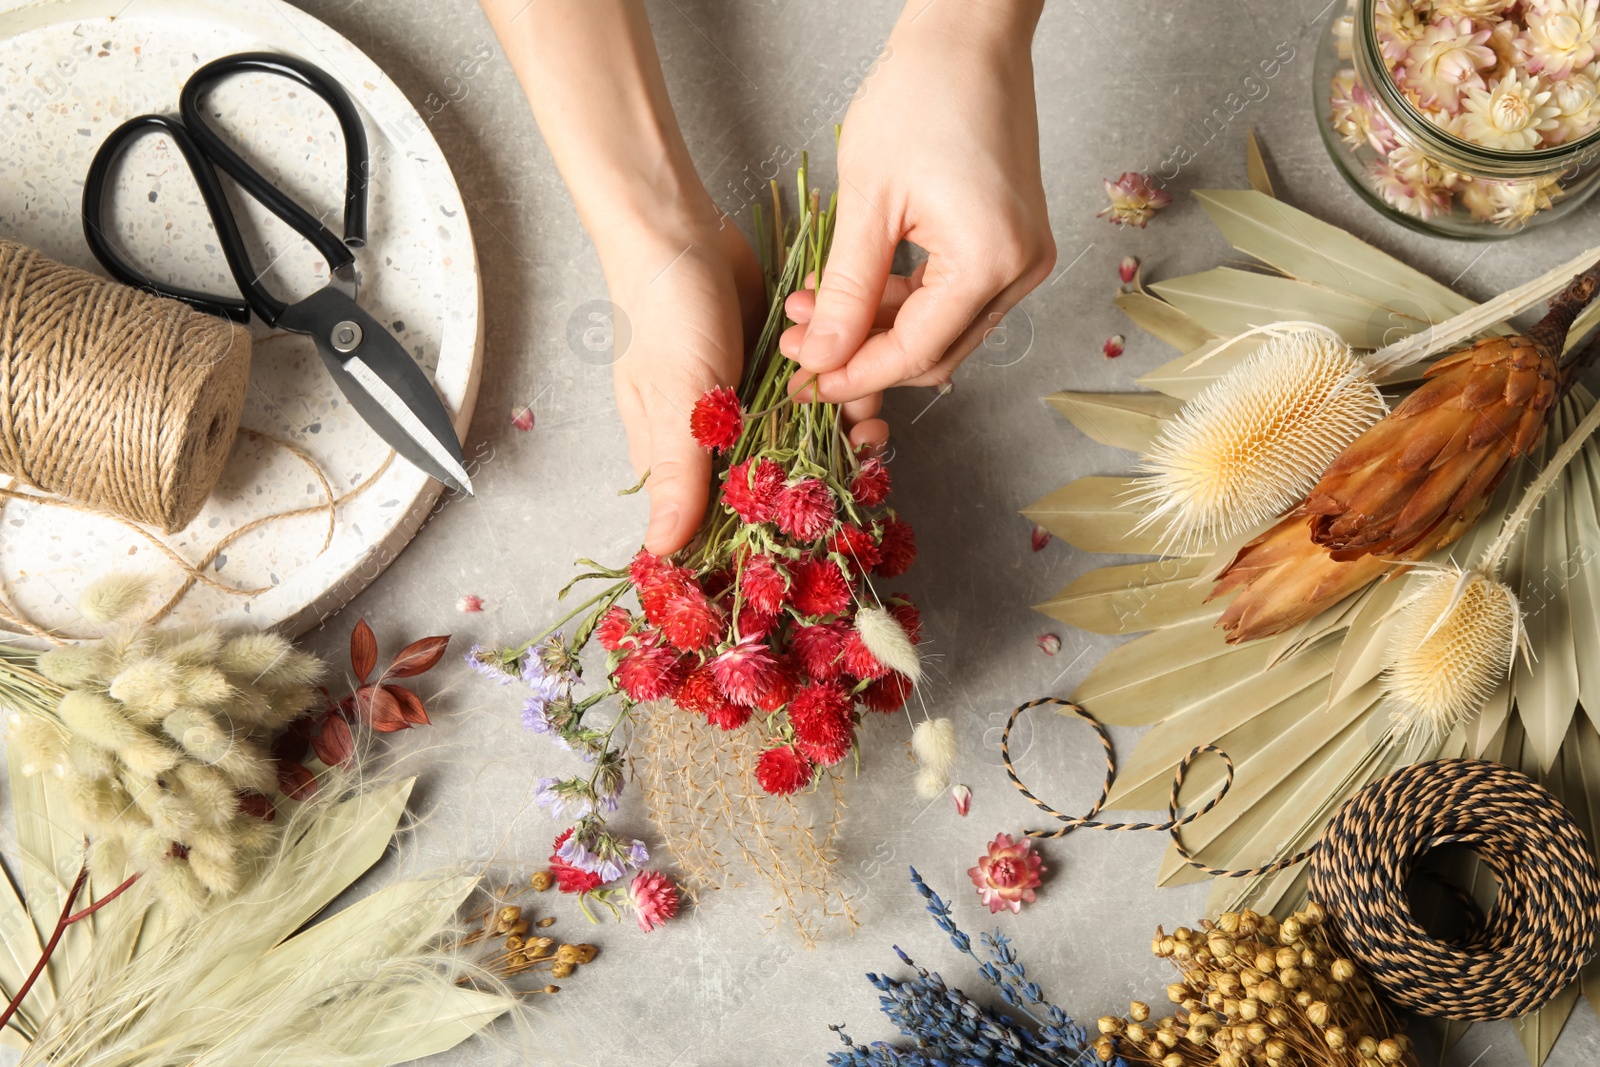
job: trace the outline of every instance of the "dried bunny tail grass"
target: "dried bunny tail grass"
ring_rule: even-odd
[[[1509,673],[1522,635],[1520,605],[1509,586],[1476,570],[1446,569],[1418,576],[1419,590],[1401,609],[1389,638],[1383,683],[1391,713],[1391,729],[1396,737],[1418,736],[1435,741],[1447,737],[1457,726],[1478,712]]]
[[[707,729],[705,724],[663,702],[633,711],[640,786],[649,816],[684,877],[683,885],[693,895],[755,883],[766,885],[773,903],[766,919],[770,926],[790,925],[809,948],[832,928],[854,929],[857,922],[850,897],[843,886],[835,845],[845,810],[838,773],[825,769],[825,786],[809,794],[782,796],[767,795],[753,773],[763,745],[756,731]]]
[[[85,617],[96,624],[109,624],[128,620],[149,595],[152,580],[148,575],[128,572],[112,572],[91,583],[80,596],[79,609]]]
[[[918,765],[914,788],[918,796],[925,800],[931,800],[939,796],[950,784],[950,773],[955,764],[958,752],[955,727],[949,718],[925,719],[914,727],[911,740],[912,751]]]
[[[232,1067],[239,1064],[298,1063],[351,1067],[403,1062],[448,1049],[517,1006],[515,994],[461,951],[461,907],[480,882],[475,873],[447,872],[386,884],[344,909],[305,926],[389,849],[412,785],[409,781],[360,782],[330,773],[319,794],[330,799],[279,808],[285,826],[259,862],[259,875],[228,904],[203,910],[192,921],[176,922],[159,907],[158,877],[141,878],[117,905],[98,915],[92,955],[44,1022],[21,1062],[29,1067]],[[177,876],[193,876],[170,864]]]
[[[1206,539],[1231,537],[1268,520],[1298,503],[1339,453],[1387,412],[1383,398],[1363,363],[1337,334],[1305,324],[1285,324],[1293,329],[1263,328],[1269,340],[1192,400],[1163,429],[1137,469],[1147,476],[1131,496],[1148,510],[1138,528],[1162,524],[1162,546],[1188,553]]]
[[[920,684],[922,677],[920,655],[898,620],[882,607],[864,606],[858,610],[855,619],[855,627],[865,648],[883,665],[907,677],[915,684]]]

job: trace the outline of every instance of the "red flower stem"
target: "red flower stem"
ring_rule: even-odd
[[[44,948],[40,958],[29,975],[9,1002],[0,1018],[0,1030],[8,1024],[42,972],[56,949],[68,925],[72,920],[72,908],[88,877],[88,870],[86,862],[81,868],[67,895],[61,914],[53,933]]]
[[[137,871],[105,896],[88,907],[72,915],[65,920],[67,924],[75,923],[92,915],[130,888],[140,876]]]

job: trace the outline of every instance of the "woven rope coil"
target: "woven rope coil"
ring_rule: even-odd
[[[1411,765],[1361,789],[1341,808],[1324,832],[1311,868],[1310,894],[1328,907],[1342,939],[1393,1003],[1421,1015],[1454,1019],[1497,1019],[1521,1016],[1540,1007],[1571,982],[1593,954],[1600,925],[1600,876],[1585,835],[1556,798],[1529,777],[1500,764],[1479,760],[1449,759]],[[1411,914],[1406,887],[1424,856],[1449,843],[1469,847],[1492,871],[1500,884],[1493,908],[1461,941],[1441,941],[1429,935]]]
[[[234,443],[248,383],[251,342],[248,330],[174,302],[55,262],[27,246],[0,239],[0,469],[29,486],[123,518],[176,532],[194,519],[222,471]]]
[[[1344,945],[1391,1002],[1420,1015],[1459,1020],[1509,1019],[1535,1011],[1573,981],[1595,952],[1600,929],[1600,876],[1588,839],[1559,801],[1529,777],[1498,763],[1453,758],[1414,764],[1365,786],[1340,808],[1316,843],[1302,851],[1247,870],[1214,868],[1190,856],[1178,830],[1214,809],[1234,783],[1234,765],[1226,753],[1212,744],[1196,747],[1178,765],[1168,799],[1168,819],[1160,823],[1098,821],[1116,775],[1110,734],[1085,709],[1070,701],[1047,696],[1015,707],[1001,735],[1002,762],[1013,785],[1035,806],[1064,825],[1057,830],[1027,830],[1029,838],[1057,838],[1077,829],[1168,831],[1178,853],[1190,865],[1214,877],[1254,877],[1280,871],[1311,857],[1309,896],[1325,906]],[[1083,720],[1097,732],[1105,752],[1106,772],[1099,797],[1081,817],[1061,813],[1030,792],[1015,771],[1010,752],[1010,733],[1023,712],[1048,704]],[[1470,848],[1500,882],[1493,908],[1460,940],[1444,941],[1431,936],[1412,915],[1407,887],[1427,854],[1449,844]],[[1219,792],[1201,806],[1182,815],[1179,794],[1193,762],[1207,751],[1222,759],[1227,773]]]

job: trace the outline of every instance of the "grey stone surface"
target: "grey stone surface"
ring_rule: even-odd
[[[806,951],[787,933],[763,934],[761,891],[725,892],[648,937],[629,924],[593,931],[605,954],[519,1030],[504,1029],[499,1044],[474,1043],[437,1062],[695,1066],[819,1063],[835,1043],[825,1024],[848,1021],[858,1038],[887,1036],[861,972],[891,966],[891,943],[971,986],[977,982],[927,921],[904,877],[910,863],[955,901],[969,931],[989,925],[962,874],[989,837],[1037,822],[1001,774],[995,740],[1006,709],[1023,698],[1069,691],[1113,642],[1062,628],[1029,607],[1098,562],[1056,543],[1035,555],[1018,508],[1075,476],[1124,470],[1127,458],[1085,440],[1040,402],[1054,388],[1121,389],[1171,353],[1130,329],[1110,304],[1119,257],[1137,254],[1157,278],[1206,268],[1232,256],[1186,191],[1243,185],[1245,126],[1255,126],[1268,150],[1281,195],[1482,298],[1594,243],[1591,210],[1557,232],[1484,247],[1420,238],[1376,217],[1336,177],[1312,126],[1311,55],[1325,0],[1097,4],[1059,0],[1048,5],[1035,46],[1045,179],[1060,256],[1056,273],[1014,313],[1010,349],[980,351],[959,375],[953,396],[903,390],[889,399],[898,505],[916,526],[923,553],[904,585],[924,608],[933,664],[929,706],[956,719],[966,756],[958,774],[974,791],[971,817],[959,820],[947,799],[925,807],[913,800],[904,718],[881,718],[867,730],[842,859],[860,885],[861,931]],[[614,495],[631,481],[606,367],[568,348],[568,316],[605,292],[596,259],[502,55],[462,82],[455,66],[493,36],[473,0],[298,0],[369,52],[424,112],[453,166],[471,215],[487,300],[487,367],[469,449],[484,456],[477,498],[445,507],[370,591],[310,641],[335,658],[358,613],[374,621],[384,639],[454,631],[458,644],[515,640],[544,627],[576,555],[624,559],[643,530],[644,501]],[[886,36],[899,7],[893,0],[660,0],[649,5],[673,98],[696,160],[717,201],[737,209],[741,176],[775,154],[808,148],[819,184],[832,172],[831,123],[842,114],[847,78]],[[1147,953],[1153,926],[1191,920],[1202,908],[1204,886],[1157,890],[1151,883],[1165,840],[1158,835],[1081,833],[1043,848],[1052,873],[1036,907],[997,917],[1053,997],[1085,1021],[1138,997],[1160,1002],[1167,975]],[[547,854],[554,826],[528,801],[532,778],[567,770],[570,758],[520,729],[512,695],[483,686],[455,661],[432,677],[437,726],[404,740],[424,763],[423,811],[409,861],[532,864]],[[1022,768],[1065,809],[1082,808],[1097,791],[1101,757],[1087,730],[1051,720],[1027,743]],[[1177,203],[1145,232],[1118,231],[1099,218],[1102,176],[1155,167],[1183,140],[1198,152],[1176,181]],[[1267,92],[1208,140],[1196,129],[1282,41],[1295,51]],[[1447,1061],[1484,1067],[1523,1062],[1510,1026],[1477,1027]],[[1564,1067],[1600,1059],[1600,1026],[1581,1002],[1549,1063]],[[1099,355],[1105,337],[1128,332],[1128,354],[1113,362]],[[576,909],[561,901],[559,931],[589,933]],[[630,801],[617,823],[649,837],[643,813]],[[538,421],[529,434],[512,428],[512,413],[532,403]],[[458,614],[454,603],[467,592],[485,599],[484,615]],[[1060,633],[1062,652],[1047,658],[1034,643],[1041,632]]]

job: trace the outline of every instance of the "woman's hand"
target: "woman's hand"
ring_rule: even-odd
[[[902,15],[876,72],[864,85],[846,115],[839,148],[839,205],[834,241],[819,291],[794,294],[786,309],[797,324],[783,334],[780,349],[802,366],[790,387],[801,390],[814,377],[822,400],[847,403],[847,414],[860,421],[876,415],[881,390],[896,385],[942,385],[1011,307],[1049,275],[1056,257],[1041,180],[1030,40],[1043,0],[956,4],[913,0]],[[902,238],[927,250],[927,262],[909,277],[890,276],[891,261]]]
[[[707,504],[711,457],[691,436],[689,412],[703,393],[717,385],[738,386],[747,347],[759,330],[765,296],[760,271],[750,247],[738,230],[725,221],[632,234],[628,248],[601,247],[601,258],[613,304],[628,327],[614,333],[618,357],[614,365],[615,396],[628,438],[630,460],[638,474],[649,473],[645,486],[652,507],[643,545],[654,554],[667,555],[686,545],[700,525]]]

